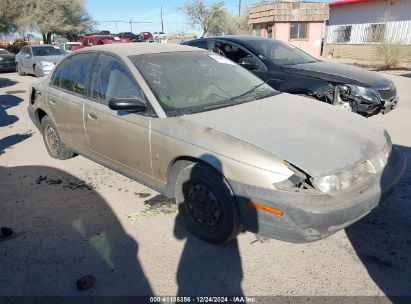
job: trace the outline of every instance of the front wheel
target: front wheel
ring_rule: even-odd
[[[17,63],[17,71],[19,76],[23,76],[25,75],[24,71],[23,73],[21,67],[19,63]]]
[[[57,128],[53,121],[46,115],[41,121],[43,139],[49,154],[52,158],[63,160],[71,158],[75,155],[66,145],[62,140],[59,133]]]
[[[192,163],[181,171],[177,179],[175,194],[179,212],[184,222],[191,232],[200,238],[211,243],[226,243],[233,239],[239,234],[242,229],[240,212],[239,211],[236,200],[226,180],[216,171],[208,165],[200,163]]]
[[[40,72],[41,71],[39,71],[37,66],[34,66],[34,76],[37,77],[37,78],[42,76]]]

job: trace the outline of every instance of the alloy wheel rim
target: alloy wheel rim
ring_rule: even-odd
[[[221,208],[218,200],[215,194],[207,185],[199,183],[192,186],[188,193],[188,205],[193,218],[200,224],[206,227],[211,227],[215,226],[220,222],[221,216]]]

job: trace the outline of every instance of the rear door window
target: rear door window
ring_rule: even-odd
[[[64,90],[80,95],[85,95],[85,90],[87,79],[91,66],[94,57],[94,53],[83,53],[71,56],[65,59],[63,63],[57,68],[53,74],[51,79],[52,83]]]

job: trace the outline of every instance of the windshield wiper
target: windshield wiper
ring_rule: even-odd
[[[262,82],[264,83],[261,83],[257,85],[256,85],[249,90],[244,93],[241,94],[237,96],[231,98],[230,100],[236,100],[241,98],[242,97],[249,95],[253,93],[260,87],[265,84],[266,84],[266,82]]]
[[[239,100],[240,99],[245,96],[250,95],[256,91],[259,88],[268,82],[269,79],[267,79],[267,80],[253,87],[249,90],[244,93],[230,99],[230,100],[235,101]],[[266,97],[277,95],[280,92],[273,90],[275,91],[270,92],[266,92],[261,96]],[[257,98],[254,99],[260,99],[261,97]]]

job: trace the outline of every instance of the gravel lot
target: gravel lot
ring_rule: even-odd
[[[65,161],[52,160],[46,152],[41,135],[31,122],[26,111],[29,83],[36,79],[30,76],[21,77],[14,73],[2,73],[0,80],[0,225],[13,228],[15,235],[9,239],[0,239],[0,295],[177,295],[297,295],[348,295],[352,296],[385,295],[411,295],[411,78],[388,75],[399,88],[400,104],[398,108],[385,116],[379,115],[370,119],[373,123],[381,125],[389,131],[395,144],[401,146],[408,157],[408,166],[406,175],[394,194],[363,220],[324,240],[308,244],[292,244],[276,240],[260,241],[251,233],[241,234],[236,241],[224,246],[216,246],[205,243],[192,236],[180,225],[173,203],[161,197],[154,191],[82,157],[78,157]],[[77,278],[92,274],[97,280],[92,287],[79,291],[75,286]]]

